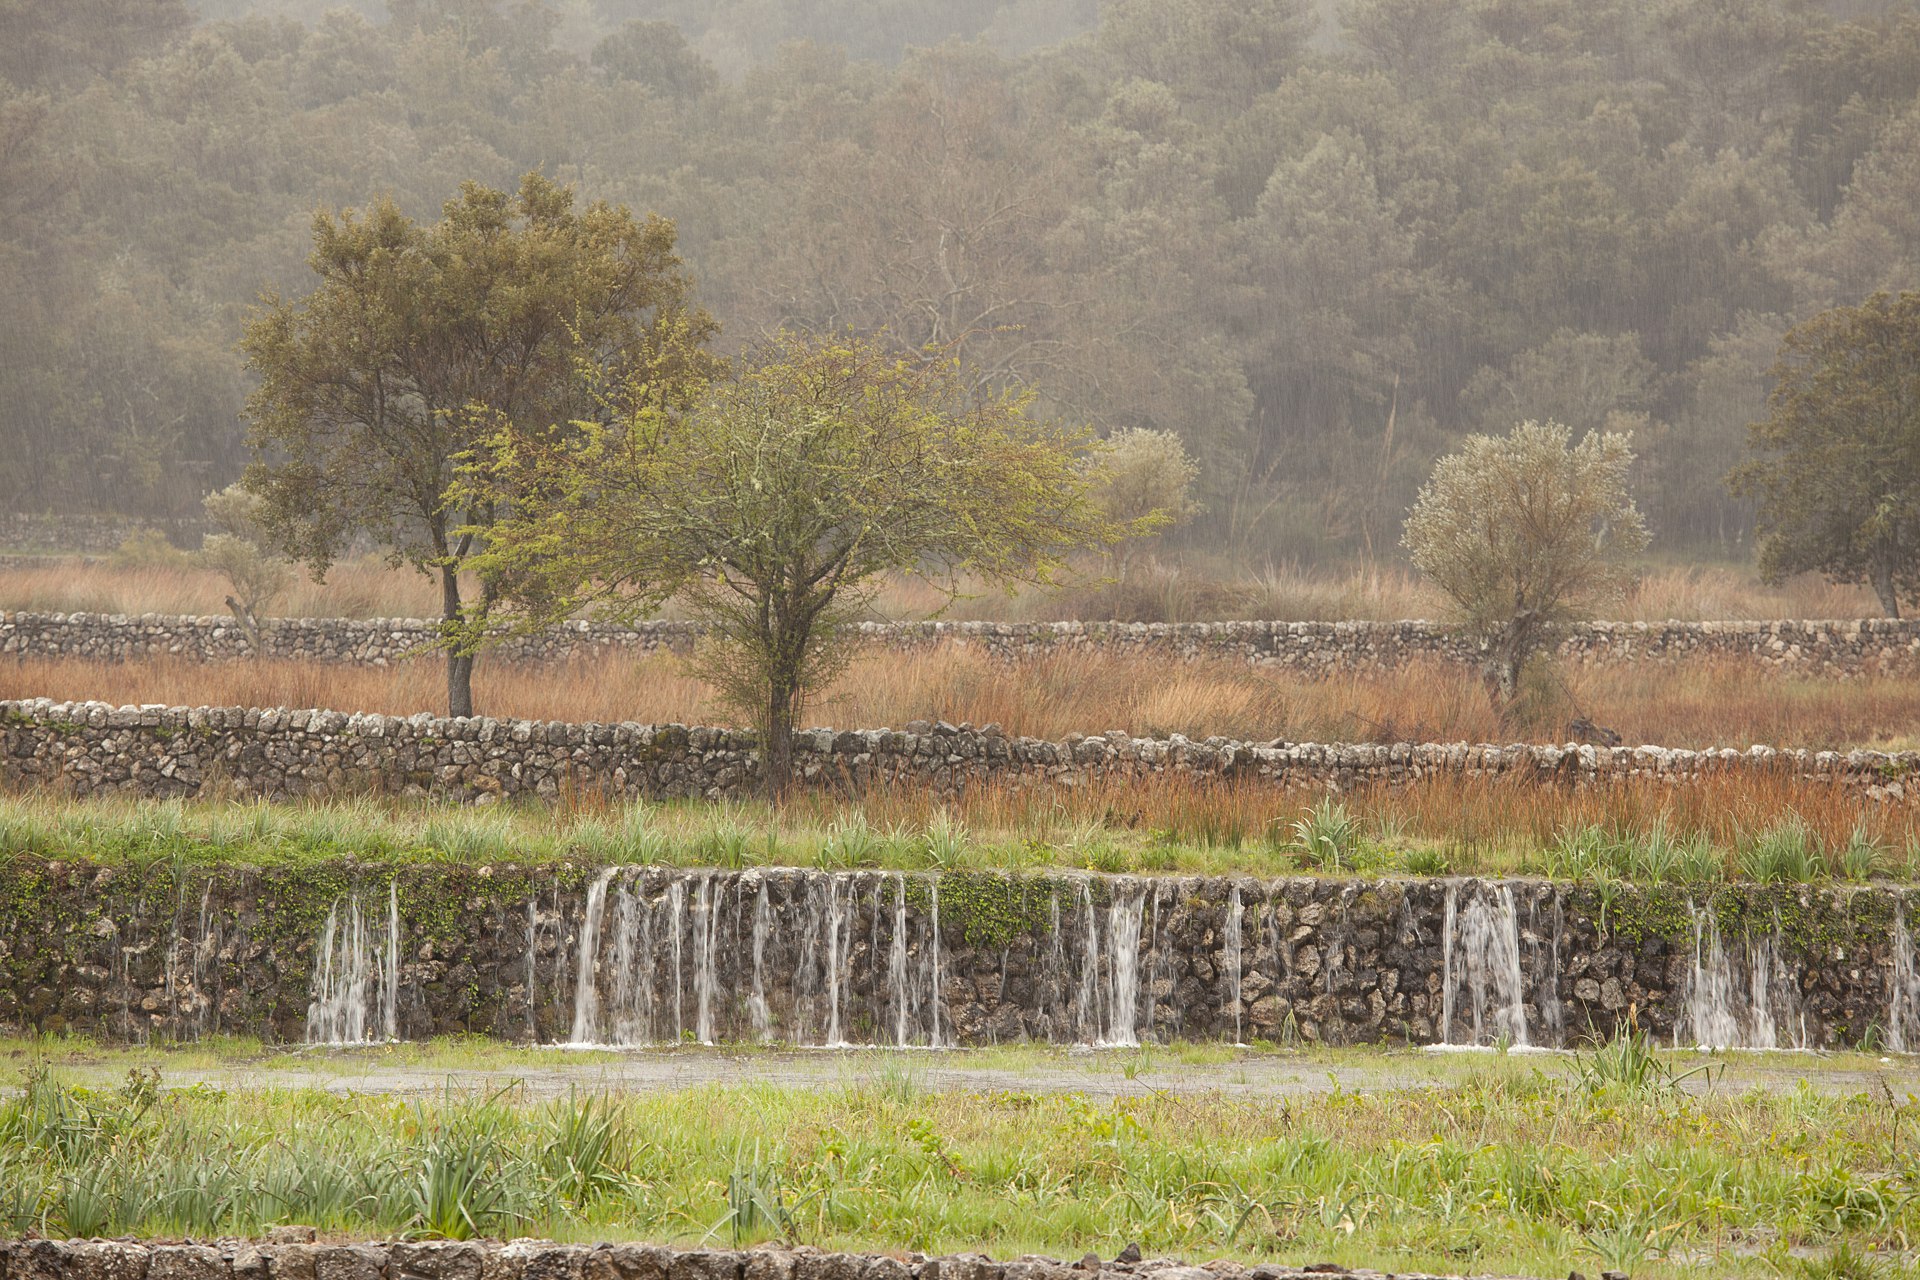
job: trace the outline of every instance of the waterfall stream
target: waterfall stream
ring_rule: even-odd
[[[1438,1042],[1445,1046],[1480,1047],[1499,1045],[1522,1047],[1530,1046],[1518,919],[1511,887],[1468,882],[1468,903],[1460,905],[1461,884],[1451,882],[1447,888],[1442,926],[1442,1009],[1438,1029]],[[1456,1023],[1464,1021],[1464,1038],[1457,1038]]]
[[[1886,1047],[1893,1052],[1905,1053],[1920,1050],[1920,958],[1907,924],[1903,897],[1896,899],[1892,937]]]
[[[465,1026],[538,1043],[613,1046],[770,1042],[806,1046],[931,1047],[1026,1039],[1122,1049],[1189,1036],[1231,1041],[1416,1037],[1446,1048],[1561,1047],[1601,1029],[1646,1025],[1679,1047],[1798,1048],[1833,1042],[1834,997],[1799,972],[1807,960],[1759,917],[1690,903],[1690,927],[1661,946],[1623,946],[1550,883],[1461,879],[1391,886],[1076,873],[1028,880],[898,871],[718,870],[618,865],[570,883],[557,877],[494,914],[482,949],[450,953],[437,935],[420,938],[417,966],[403,972],[399,886],[363,887],[333,900],[313,939],[304,1035],[309,1044],[368,1045],[447,1023],[426,1001],[449,965],[464,966]],[[166,1019],[192,1036],[215,1030],[235,917],[206,893],[184,899],[164,936]],[[1920,1048],[1920,952],[1897,894],[1868,960],[1848,960],[1871,987],[1870,1009],[1847,1005],[1846,1026],[1884,1028],[1883,1046],[1898,1052]]]
[[[1730,949],[1714,913],[1689,902],[1694,946],[1684,982],[1674,1040],[1676,1046],[1752,1049],[1805,1048],[1807,1043],[1805,1020],[1793,978],[1784,965],[1778,929],[1757,935],[1749,932]]]
[[[390,883],[384,932],[369,928],[358,893],[332,904],[317,945],[306,1025],[306,1041],[311,1044],[344,1045],[398,1040],[400,929],[397,883]]]

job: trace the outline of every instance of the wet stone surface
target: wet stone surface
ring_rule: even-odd
[[[369,1043],[473,1032],[520,1043],[635,1046],[699,1042],[908,1047],[1027,1042],[1124,1046],[1181,1039],[1271,1043],[1562,1046],[1633,1024],[1665,1043],[1758,1047],[1920,1046],[1920,959],[1906,921],[1906,891],[1894,887],[1726,886],[1695,900],[1685,889],[1582,886],[1541,881],[1054,875],[423,865],[392,869],[343,864],[191,873],[19,860],[0,870],[0,1029],[85,1033],[119,1041],[250,1033],[276,1043]]]

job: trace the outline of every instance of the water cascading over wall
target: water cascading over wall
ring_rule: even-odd
[[[224,873],[201,882],[142,888],[130,872],[58,865],[12,869],[0,926],[0,1025],[135,1039],[237,1033],[319,1044],[354,1044],[467,1032],[541,1044],[636,1046],[698,1041],[918,1047],[1021,1041],[1123,1046],[1176,1039],[1556,1047],[1634,1027],[1670,1044],[1767,1048],[1869,1043],[1898,1050],[1920,1048],[1920,964],[1901,889],[1733,886],[1690,897],[1685,891],[1461,879],[1388,881],[750,869],[421,867]]]
[[[397,881],[388,883],[384,935],[377,937],[369,928],[358,893],[331,905],[317,944],[305,1038],[307,1044],[348,1045],[397,1040],[401,951]]]
[[[1568,973],[1559,962],[1563,940],[1571,941],[1561,886],[1475,882],[1446,882],[1437,933],[1439,980],[1409,1002],[1379,964],[1390,952],[1417,953],[1426,940],[1413,895],[1403,892],[1400,937],[1383,947],[1349,884],[1331,905],[1309,902],[1287,932],[1288,897],[1265,882],[1227,881],[1223,916],[1194,947],[1192,925],[1217,909],[1218,882],[1170,878],[1075,876],[1046,882],[1044,929],[1006,939],[984,985],[968,979],[979,958],[968,948],[967,973],[950,974],[942,956],[938,877],[898,873],[731,873],[614,866],[601,872],[587,889],[571,953],[572,1018],[564,1042],[579,1047],[735,1042],[936,1047],[1012,1038],[1123,1048],[1182,1036],[1351,1039],[1354,1022],[1373,1030],[1398,1019],[1404,1036],[1448,1047],[1563,1047],[1569,1042],[1561,991],[1606,1013],[1611,986],[1588,978],[1598,947]],[[1669,1018],[1675,1046],[1772,1049],[1809,1047],[1806,1013],[1778,919],[1729,943],[1717,915],[1687,902],[1691,946],[1670,949],[1679,978]],[[1896,899],[1884,1036],[1892,1048],[1920,1038],[1920,964]],[[384,953],[370,941],[355,973],[388,974]],[[389,1028],[396,999],[387,993],[378,1008]],[[536,927],[530,924],[528,956],[536,955]]]

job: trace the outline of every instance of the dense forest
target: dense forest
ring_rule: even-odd
[[[245,373],[234,343],[260,290],[305,291],[312,213],[388,194],[427,218],[468,179],[509,188],[529,169],[670,219],[727,350],[781,325],[883,332],[898,345],[959,344],[977,378],[1035,386],[1047,412],[1099,426],[1176,429],[1200,461],[1205,512],[1188,537],[1254,561],[1393,554],[1402,515],[1435,457],[1468,432],[1534,418],[1631,428],[1655,550],[1745,558],[1751,513],[1725,490],[1782,332],[1798,319],[1881,288],[1920,288],[1920,7],[1764,0],[919,0],[258,0],[0,0],[0,508],[183,514],[240,470]]]

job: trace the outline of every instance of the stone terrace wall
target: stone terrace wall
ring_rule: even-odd
[[[136,1041],[241,1033],[270,1041],[422,1039],[466,1032],[546,1045],[572,1039],[583,1004],[597,1009],[586,1042],[676,1044],[689,1034],[723,1043],[853,1044],[1128,1043],[1180,1040],[1567,1045],[1611,1035],[1629,1021],[1663,1042],[1811,1048],[1861,1044],[1920,1049],[1920,985],[1901,887],[1771,885],[1595,887],[1528,879],[1511,881],[858,872],[433,864],[386,868],[344,861],[271,868],[109,867],[18,859],[0,868],[0,1028]],[[309,1008],[327,993],[358,996],[360,1034],[312,1033]],[[594,939],[596,992],[579,999],[582,940]],[[395,954],[391,1005],[382,1005],[386,956]]]
[[[1420,660],[1475,661],[1475,649],[1431,622],[1292,622],[1242,621],[1192,624],[935,622],[863,624],[870,643],[907,652],[947,643],[1011,659],[1079,652],[1236,661],[1310,674],[1389,668]],[[1753,660],[1788,672],[1834,676],[1920,671],[1920,621],[1871,620],[1672,623],[1592,623],[1575,627],[1559,647],[1562,657],[1576,665],[1723,658]],[[121,660],[162,655],[200,661],[241,658],[253,652],[243,632],[230,618],[0,612],[0,653]],[[386,664],[420,654],[436,635],[434,622],[408,619],[275,619],[265,625],[264,656],[302,660]],[[699,631],[692,623],[658,622],[629,627],[578,621],[542,634],[503,637],[490,656],[513,662],[551,661],[611,652],[684,651]]]
[[[122,516],[77,513],[59,514],[35,514],[0,511],[0,549],[15,551],[97,554],[115,551],[133,534],[145,528],[157,528],[175,545],[188,548],[197,547],[207,527],[203,519],[140,519]]]
[[[1323,1262],[1306,1269],[1273,1263],[1241,1264],[1215,1259],[1202,1268],[1169,1259],[1104,1262],[1092,1255],[1076,1263],[1033,1257],[999,1263],[978,1255],[944,1256],[825,1253],[817,1249],[682,1250],[643,1244],[560,1244],[534,1240],[466,1242],[412,1241],[351,1244],[313,1244],[311,1231],[281,1227],[271,1240],[188,1243],[22,1240],[0,1242],[0,1280],[1124,1280],[1298,1280],[1348,1275],[1358,1280],[1392,1280],[1375,1271],[1353,1271]],[[1425,1280],[1411,1273],[1397,1273],[1405,1280]]]
[[[750,735],[720,728],[366,714],[275,708],[127,706],[37,699],[0,702],[0,785],[46,786],[76,794],[195,795],[216,784],[222,794],[271,798],[336,796],[367,792],[473,801],[579,793],[646,799],[737,796],[757,786],[759,758]],[[1875,800],[1908,803],[1920,792],[1906,781],[1920,765],[1920,752],[1707,749],[1424,743],[1371,745],[1138,738],[1119,733],[1054,741],[1005,735],[999,729],[913,722],[903,731],[810,729],[797,736],[796,771],[810,785],[850,789],[914,784],[946,793],[991,784],[1072,786],[1101,781],[1167,777],[1291,789],[1344,789],[1446,778],[1492,778],[1580,787],[1639,781],[1676,785],[1727,775],[1784,777],[1860,791]]]

